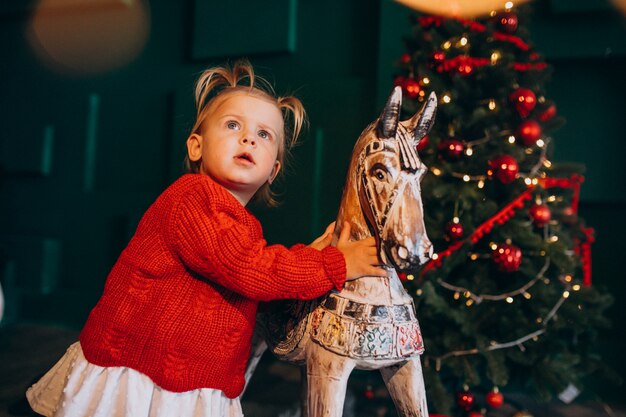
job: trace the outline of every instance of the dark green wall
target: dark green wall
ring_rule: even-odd
[[[149,12],[149,36],[140,54],[125,66],[97,75],[78,75],[47,66],[30,44],[29,25],[35,2],[5,2],[0,7],[0,276],[7,300],[5,322],[35,320],[80,327],[100,293],[107,272],[127,242],[146,207],[180,172],[184,141],[193,115],[192,86],[197,74],[208,65],[221,63],[232,54],[247,54],[260,73],[275,81],[278,92],[295,92],[308,108],[311,124],[294,156],[289,174],[282,186],[284,205],[272,211],[259,210],[269,241],[289,244],[314,238],[334,218],[353,141],[381,106],[392,84],[393,63],[403,50],[402,35],[409,32],[407,9],[389,0],[314,1],[280,0],[278,9],[262,8],[254,1],[237,1],[228,6],[214,0],[156,1],[144,5]],[[548,90],[568,124],[555,135],[557,159],[586,163],[588,171],[583,189],[581,212],[598,233],[594,251],[594,284],[606,287],[619,298],[626,292],[619,252],[626,232],[626,171],[621,160],[626,153],[625,116],[626,33],[623,18],[604,1],[540,1],[532,32],[536,46],[556,68]],[[625,303],[618,301],[610,312],[618,326],[606,337],[619,347],[606,349],[609,356],[626,349],[618,318],[625,316]],[[111,8],[126,7],[121,0],[100,0],[101,12],[78,9],[72,13],[106,13]]]

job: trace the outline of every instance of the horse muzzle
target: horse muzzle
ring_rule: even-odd
[[[419,244],[412,248],[402,245],[401,243],[390,241],[383,242],[383,249],[386,255],[388,262],[396,269],[400,271],[414,270],[426,263],[432,258],[433,252],[433,247],[430,241],[426,238],[420,240]]]

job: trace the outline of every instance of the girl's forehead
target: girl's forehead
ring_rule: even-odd
[[[281,111],[273,100],[257,94],[244,91],[237,91],[216,97],[214,105],[213,112],[220,114],[232,112],[249,114],[257,116],[264,119],[268,119],[267,122],[273,122],[283,125],[283,116]]]

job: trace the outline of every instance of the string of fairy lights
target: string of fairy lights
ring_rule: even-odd
[[[561,276],[559,280],[564,288],[560,296],[547,314],[542,317],[538,317],[535,321],[539,328],[513,340],[507,341],[491,341],[488,347],[454,350],[438,356],[424,355],[427,364],[434,359],[436,372],[441,370],[442,362],[449,358],[479,354],[485,352],[514,347],[525,350],[524,344],[530,340],[537,341],[541,335],[546,332],[548,323],[556,317],[558,311],[565,301],[569,298],[572,291],[580,291],[581,285],[573,283],[573,278],[570,274]],[[453,285],[441,279],[436,281],[440,286],[454,293],[453,297],[456,301],[463,297],[466,299],[465,303],[467,307],[487,301],[504,301],[510,304],[514,302],[514,297],[520,296],[529,301],[532,297],[529,291],[534,285],[541,281],[547,286],[553,281],[545,276],[550,266],[550,258],[546,257],[544,264],[536,276],[520,287],[513,290],[497,294],[478,294],[465,287]],[[416,294],[421,295],[422,291],[418,289]]]

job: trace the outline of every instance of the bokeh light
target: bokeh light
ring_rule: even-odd
[[[397,2],[421,12],[451,17],[474,18],[487,15],[491,12],[510,8],[525,2],[529,0],[518,0],[514,2],[502,0],[396,0]]]
[[[146,43],[150,30],[150,16],[148,4],[143,0],[95,0],[87,2],[80,0],[40,0],[33,12],[28,29],[28,38],[34,50],[44,63],[58,71],[82,75],[93,75],[119,68],[127,64],[139,55]]]

